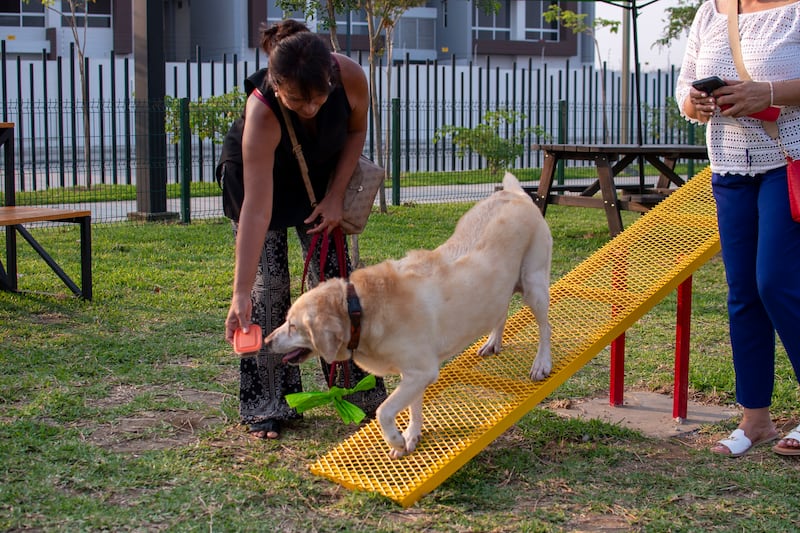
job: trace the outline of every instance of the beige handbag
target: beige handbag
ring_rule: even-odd
[[[340,224],[345,234],[360,234],[364,230],[381,184],[384,180],[385,174],[384,169],[362,155],[351,177],[345,193],[343,205],[343,215]]]
[[[362,233],[366,225],[379,189],[385,175],[384,169],[362,155],[357,164],[346,189],[343,204],[343,212],[340,226],[345,234],[358,234]],[[307,165],[295,133],[290,116],[283,104],[279,102],[290,137],[295,155],[297,158],[312,207],[318,205],[309,179]]]

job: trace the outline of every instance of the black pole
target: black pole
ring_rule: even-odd
[[[643,139],[642,122],[641,99],[640,65],[638,41],[638,12],[636,0],[631,0],[631,10],[633,37],[634,58],[635,66],[635,91],[637,115],[637,141],[638,145],[643,145]]]
[[[633,34],[635,73],[635,92],[637,116],[637,144],[642,147],[643,143],[642,118],[640,69],[638,38],[638,26],[637,22],[638,16],[638,12],[636,4],[636,0],[631,0],[631,18]],[[639,183],[640,193],[644,193],[645,183],[644,156],[640,155],[638,158],[639,178]]]

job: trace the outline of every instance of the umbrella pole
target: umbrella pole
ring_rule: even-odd
[[[632,0],[630,12],[631,16],[633,34],[634,50],[635,79],[634,81],[637,115],[637,143],[639,146],[643,145],[642,116],[641,99],[640,61],[639,58],[638,35],[638,12],[636,0]],[[644,156],[639,156],[639,166],[640,192],[643,193],[645,188],[644,167]]]

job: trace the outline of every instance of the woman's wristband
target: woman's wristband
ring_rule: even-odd
[[[774,104],[774,90],[773,83],[772,81],[768,81],[769,88],[770,92],[770,106],[771,108]]]

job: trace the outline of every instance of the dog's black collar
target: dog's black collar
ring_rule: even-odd
[[[347,347],[351,352],[351,356],[359,345],[361,329],[362,307],[354,286],[351,282],[347,282],[347,300],[348,314],[350,318],[350,338]]]

